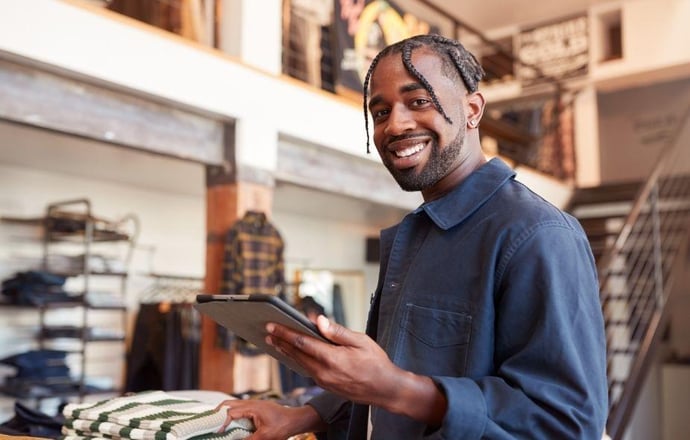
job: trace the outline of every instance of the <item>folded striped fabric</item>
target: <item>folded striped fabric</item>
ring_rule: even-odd
[[[233,420],[223,433],[218,433],[226,418],[226,411],[215,411],[215,406],[191,399],[173,396],[163,391],[149,391],[100,401],[95,403],[67,404],[63,411],[65,419],[62,429],[62,440],[105,439],[157,440],[237,440],[246,438],[253,432],[254,427],[250,419]]]

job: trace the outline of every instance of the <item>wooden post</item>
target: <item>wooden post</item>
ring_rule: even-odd
[[[206,293],[219,293],[222,280],[222,263],[224,251],[224,234],[236,220],[237,192],[236,183],[207,186],[207,234],[206,257],[206,271],[204,287]],[[220,391],[228,393],[233,393],[233,358],[230,350],[216,345],[216,323],[208,317],[202,316],[202,328],[200,348],[200,371],[199,383],[200,389]]]
[[[224,252],[225,233],[238,219],[238,196],[236,179],[234,123],[226,123],[223,132],[223,153],[225,166],[206,166],[206,229],[206,258],[204,287],[205,293],[219,294],[222,281],[222,263]],[[228,393],[233,393],[233,357],[231,351],[217,344],[217,334],[216,323],[206,316],[202,316],[199,368],[199,389],[220,391]]]
[[[207,207],[206,273],[204,284],[205,293],[219,293],[222,281],[222,266],[225,249],[225,236],[229,228],[248,210],[262,211],[270,216],[272,201],[272,187],[246,182],[238,182],[234,157],[234,124],[226,124],[224,136],[226,166],[209,166],[206,170],[207,191],[206,195]],[[200,389],[234,393],[234,383],[233,379],[234,367],[234,356],[232,351],[216,344],[216,323],[208,317],[202,317],[200,353],[200,369],[199,385]]]

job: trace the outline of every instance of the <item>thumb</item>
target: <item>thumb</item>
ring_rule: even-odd
[[[337,323],[333,322],[323,315],[319,315],[317,319],[317,326],[321,333],[329,340],[339,345],[352,346],[356,345],[356,333]]]

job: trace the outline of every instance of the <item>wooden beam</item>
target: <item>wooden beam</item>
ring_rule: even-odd
[[[0,118],[19,123],[100,141],[208,164],[221,165],[223,158],[223,122],[216,117],[193,112],[173,103],[158,101],[145,97],[90,82],[83,78],[77,79],[31,65],[8,60],[0,54]]]
[[[319,190],[341,194],[376,203],[406,209],[414,209],[422,202],[419,193],[404,193],[380,161],[373,161],[341,152],[305,143],[296,139],[282,138],[279,143],[277,167],[275,179]],[[377,155],[375,151],[371,153]]]

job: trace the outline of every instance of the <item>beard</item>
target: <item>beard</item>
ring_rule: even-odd
[[[401,170],[394,167],[389,159],[383,162],[402,190],[410,192],[424,190],[434,185],[449,173],[457,165],[457,159],[460,155],[464,144],[465,130],[461,128],[455,138],[447,145],[443,148],[440,147],[437,135],[432,136],[432,140],[430,145],[431,151],[427,162],[418,174],[414,168]]]

